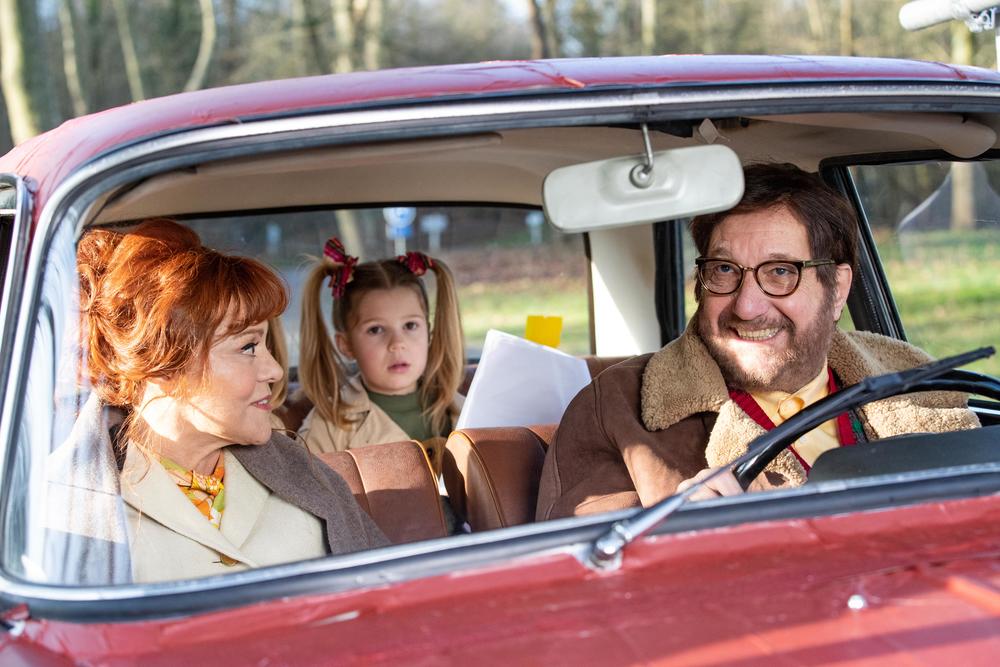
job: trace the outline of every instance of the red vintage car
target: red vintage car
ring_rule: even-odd
[[[72,580],[75,553],[60,553],[63,573],[46,566],[42,518],[56,502],[46,484],[46,460],[71,429],[80,400],[72,338],[78,309],[75,246],[83,230],[167,215],[193,227],[209,245],[257,256],[281,270],[294,297],[286,317],[291,385],[285,423],[296,425],[297,308],[303,255],[318,254],[333,229],[369,258],[416,246],[448,258],[459,283],[471,365],[490,327],[518,334],[527,314],[562,316],[562,350],[587,360],[592,373],[625,356],[654,351],[680,334],[691,311],[692,246],[683,221],[694,213],[727,208],[742,191],[741,163],[791,161],[849,195],[861,218],[862,255],[843,325],[912,341],[939,358],[997,343],[1000,331],[1000,73],[973,68],[904,60],[812,57],[667,56],[475,64],[360,73],[243,85],[165,97],[78,118],[20,145],[0,160],[0,255],[4,260],[0,354],[4,393],[0,423],[0,516],[2,522],[0,663],[7,664],[814,664],[819,663],[996,664],[1000,642],[1000,365],[984,351],[964,371],[900,381],[890,392],[944,386],[970,392],[982,429],[871,444],[871,458],[842,465],[798,488],[686,503],[676,498],[664,517],[640,509],[535,523],[539,471],[555,423],[459,429],[440,453],[443,483],[460,528],[450,529],[442,516],[438,483],[423,459],[382,478],[373,472],[393,454],[377,445],[339,467],[358,499],[394,543],[390,547],[203,578],[140,584]],[[653,191],[654,207],[616,213],[589,177],[607,166],[668,171],[686,187]]]

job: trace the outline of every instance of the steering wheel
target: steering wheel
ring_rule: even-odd
[[[1000,402],[1000,380],[992,376],[970,371],[952,369],[935,377],[920,379],[910,383],[890,382],[893,376],[899,377],[906,374],[893,374],[868,378],[861,383],[830,395],[808,407],[787,421],[751,442],[748,455],[733,467],[733,474],[744,490],[778,455],[809,430],[843,412],[886,397],[905,393],[923,391],[956,391],[983,396]]]

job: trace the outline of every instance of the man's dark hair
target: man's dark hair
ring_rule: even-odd
[[[781,205],[787,206],[806,229],[813,259],[830,258],[841,264],[847,264],[856,271],[858,248],[858,221],[854,210],[845,197],[824,183],[817,175],[806,172],[792,164],[759,163],[747,165],[744,170],[745,189],[743,197],[735,207],[726,211],[698,216],[692,219],[690,228],[698,253],[703,256],[707,253],[711,235],[715,226],[731,215],[751,213]],[[836,279],[836,266],[817,266],[818,278],[827,289],[832,289]],[[696,296],[700,296],[700,285],[696,283]]]

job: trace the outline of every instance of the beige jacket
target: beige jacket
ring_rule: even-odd
[[[133,580],[137,582],[157,582],[229,573],[245,569],[324,556],[327,552],[322,523],[318,518],[279,498],[249,474],[232,453],[224,449],[226,502],[220,528],[215,528],[192,504],[157,461],[149,462],[137,447],[129,447],[121,476],[121,493],[126,505],[126,521],[132,557]],[[237,562],[233,566],[221,563],[220,553]]]
[[[342,429],[321,417],[314,407],[306,416],[298,432],[312,452],[319,453],[338,451],[370,445],[411,440],[410,436],[397,425],[387,413],[371,401],[362,384],[359,376],[354,376],[341,392],[342,400],[350,406],[346,414],[351,423],[350,428]],[[461,395],[456,394],[454,400],[455,405],[460,408],[464,399]]]
[[[543,466],[537,510],[539,520],[652,504],[675,492],[678,483],[705,467],[726,465],[747,451],[750,442],[765,431],[731,400],[721,373],[703,343],[690,329],[655,354],[637,357],[606,370],[576,397],[566,411]],[[978,418],[967,408],[965,395],[950,392],[925,392],[898,396],[867,404],[859,412],[869,440],[916,432],[940,432],[978,427]],[[870,333],[836,331],[827,360],[842,386],[854,385],[866,377],[911,368],[931,360],[924,352],[904,342]],[[807,473],[787,449],[767,467],[757,482],[764,488],[803,484]]]
[[[304,420],[298,432],[313,453],[333,452],[369,445],[410,440],[410,437],[379,407],[371,402],[367,393],[361,384],[359,376],[355,376],[341,391],[341,398],[348,407],[346,414],[351,425],[345,429],[340,428],[320,416],[315,408],[310,411]]]

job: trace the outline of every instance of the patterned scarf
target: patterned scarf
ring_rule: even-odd
[[[159,460],[165,469],[180,489],[216,529],[220,527],[222,515],[225,508],[225,491],[223,482],[224,474],[224,456],[220,455],[217,466],[211,475],[206,475],[187,469],[165,457],[160,456]]]

